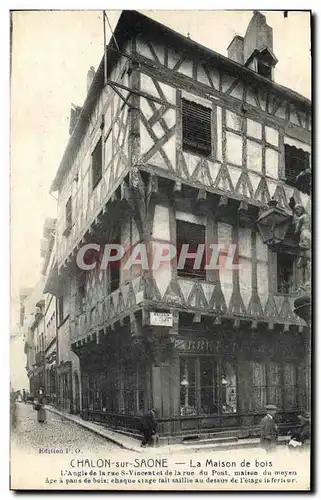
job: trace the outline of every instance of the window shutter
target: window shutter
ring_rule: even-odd
[[[189,151],[206,156],[211,155],[211,109],[183,99],[182,104],[182,115],[183,137],[183,149]]]

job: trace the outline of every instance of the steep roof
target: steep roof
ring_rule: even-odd
[[[311,101],[298,93],[288,88],[267,79],[250,69],[200,44],[164,25],[136,11],[124,10],[119,19],[114,34],[120,50],[133,33],[141,33],[154,39],[158,37],[166,39],[166,43],[176,47],[183,47],[185,51],[194,53],[214,64],[220,69],[240,78],[247,82],[272,91],[280,97],[290,99],[298,105],[310,109]],[[64,176],[70,166],[70,159],[79,146],[90,116],[104,83],[104,58],[102,58],[86,98],[73,132],[70,137],[51,188],[51,192],[59,189]],[[108,74],[120,56],[112,37],[108,45],[107,59]]]

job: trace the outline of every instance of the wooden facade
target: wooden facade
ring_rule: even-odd
[[[104,421],[107,425],[135,431],[138,415],[152,406],[159,410],[161,435],[174,439],[189,434],[231,429],[249,432],[257,423],[267,402],[281,407],[280,419],[286,425],[294,420],[297,411],[307,405],[307,375],[302,356],[309,335],[305,323],[292,312],[296,293],[280,291],[277,284],[278,255],[264,244],[256,226],[257,217],[272,198],[291,214],[290,198],[310,211],[310,196],[286,183],[285,144],[310,152],[311,134],[310,106],[308,100],[136,13],[127,12],[122,15],[115,32],[120,44],[119,54],[111,42],[109,46],[107,84],[103,81],[103,62],[97,71],[86,101],[53,185],[59,192],[57,235],[57,260],[62,301],[68,301],[68,311],[58,332],[58,357],[64,373],[69,369],[70,383],[83,416]],[[168,243],[176,247],[179,235],[179,221],[203,228],[205,245],[236,245],[239,268],[206,269],[202,277],[178,273],[176,258],[156,269],[126,268],[127,255],[122,259],[118,272],[116,289],[113,284],[115,277],[110,270],[101,270],[98,262],[93,270],[82,272],[76,265],[77,254],[83,245],[119,242],[128,250],[143,242],[152,256]],[[183,100],[210,111],[210,152],[205,156],[184,148]],[[92,184],[93,152],[101,140],[101,179]],[[169,312],[172,326],[152,326],[150,312]],[[297,246],[290,230],[283,250],[298,258]],[[72,223],[66,227],[66,206],[71,198]]]

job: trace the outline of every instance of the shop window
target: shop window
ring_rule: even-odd
[[[266,404],[273,404],[279,407],[282,407],[282,395],[281,372],[281,368],[279,364],[271,362],[266,363],[264,362],[252,362],[252,407],[253,411],[263,411]]]
[[[145,375],[145,371],[142,364],[128,364],[130,363],[124,365],[124,391],[123,396],[125,413],[130,414],[136,414],[140,412],[144,411],[144,393]]]
[[[272,362],[266,363],[267,377],[267,403],[276,405],[278,407],[282,407],[283,404],[282,399],[282,393],[281,372],[281,368],[280,364]]]
[[[177,242],[177,258],[178,266],[177,273],[179,277],[190,277],[205,280],[206,278],[205,261],[206,263],[205,254],[205,233],[206,227],[200,224],[196,224],[180,220],[176,220]],[[195,257],[183,259],[183,254],[187,248],[189,254],[195,254]],[[200,260],[196,257],[196,253],[200,252],[201,248],[204,249],[202,257]],[[199,246],[203,244],[203,247]]]
[[[299,174],[303,171],[309,168],[310,160],[310,156],[308,152],[302,150],[290,145],[285,144],[285,175],[286,183],[292,186],[296,186],[296,179]]]
[[[211,129],[211,120],[212,114],[211,109],[190,101],[183,99],[182,102],[182,126],[183,146],[183,150],[186,151],[207,157],[211,155],[212,148]]]
[[[92,189],[94,190],[97,185],[101,179],[102,177],[102,139],[100,138],[96,145],[94,150],[92,154]]]
[[[93,409],[99,411],[103,410],[102,409],[102,385],[103,387],[102,380],[102,375],[104,375],[100,372],[94,374],[94,375],[92,383],[93,383],[93,388],[92,386],[93,394]]]
[[[221,379],[222,393],[222,413],[237,413],[237,403],[236,380],[236,373],[234,367],[229,363],[224,363],[223,367]]]
[[[266,374],[265,365],[260,363],[254,362],[252,364],[252,382],[253,386],[252,389],[252,403],[253,401],[252,409],[255,411],[261,411],[266,404]]]
[[[294,280],[294,268],[295,256],[291,254],[285,253],[277,253],[277,292],[285,294],[293,293],[295,289]]]
[[[182,416],[195,415],[207,415],[220,413],[221,400],[219,366],[218,362],[210,357],[184,357],[180,358],[180,413]],[[232,395],[228,393],[227,397]]]
[[[181,358],[180,361],[180,415],[197,415],[196,398],[196,358]]]
[[[102,410],[105,412],[118,412],[119,380],[119,373],[117,367],[110,367],[106,373],[105,371],[102,381]]]
[[[200,414],[217,414],[219,411],[220,397],[219,399],[218,380],[219,378],[217,362],[210,358],[206,357],[200,359]]]
[[[294,365],[290,363],[286,363],[284,367],[284,410],[292,410],[296,408],[297,404],[297,390],[296,369]]]

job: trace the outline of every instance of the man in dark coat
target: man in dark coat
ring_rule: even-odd
[[[276,449],[277,442],[278,438],[278,428],[274,417],[277,411],[277,407],[273,405],[266,405],[267,414],[265,416],[261,421],[261,432],[260,437],[261,443],[263,447],[266,451],[272,451]]]
[[[297,442],[301,443],[302,446],[308,446],[310,443],[311,434],[310,419],[310,415],[308,412],[304,412],[298,416],[301,425],[300,428],[296,429],[290,433],[291,437],[291,440],[295,440]]]
[[[152,438],[153,435],[156,434],[157,424],[156,417],[156,413],[155,409],[151,409],[141,417],[141,431],[143,435],[143,439],[141,445],[142,446],[144,447],[148,445],[151,445],[153,441]]]

